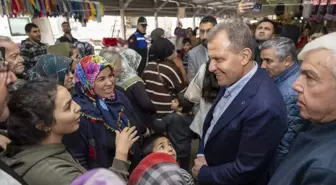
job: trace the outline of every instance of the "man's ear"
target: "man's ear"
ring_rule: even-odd
[[[286,68],[290,66],[292,63],[292,57],[291,56],[287,56],[284,60],[283,62],[284,62]]]
[[[241,60],[241,64],[244,66],[247,65],[250,60],[251,60],[252,56],[252,50],[248,48],[244,48],[240,53]]]

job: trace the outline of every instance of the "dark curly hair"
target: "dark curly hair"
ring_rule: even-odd
[[[215,100],[218,92],[220,88],[218,84],[218,82],[214,73],[213,73],[208,70],[210,62],[207,62],[206,67],[205,75],[204,75],[202,93],[202,97],[206,102],[210,103],[214,103]]]
[[[40,79],[38,80],[34,80],[27,83],[21,88],[13,93],[8,105],[10,112],[10,117],[7,123],[8,135],[14,145],[31,145],[38,144],[48,136],[50,132],[50,128],[54,121],[54,117],[55,101],[57,90],[57,82],[47,79]],[[41,124],[42,128],[38,129],[36,124]]]

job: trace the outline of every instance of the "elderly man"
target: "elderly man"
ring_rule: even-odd
[[[300,133],[287,158],[282,163],[270,181],[269,185],[336,185],[336,151],[335,147],[336,141],[336,73],[336,43],[331,41],[336,41],[336,33],[332,33],[316,39],[306,45],[298,56],[299,60],[303,60],[301,67],[301,74],[294,84],[293,89],[298,92],[298,99],[297,103],[300,109],[300,113],[303,118],[312,121],[314,124],[311,130],[306,132]]]
[[[210,110],[205,120],[203,130],[203,135],[200,145],[199,153],[205,156],[198,155],[192,171],[194,175],[202,185],[205,184],[218,185],[222,184],[237,185],[265,185],[268,181],[266,175],[272,161],[273,161],[276,150],[287,129],[285,104],[282,96],[277,87],[264,70],[258,67],[257,63],[253,59],[253,38],[247,25],[240,20],[230,20],[230,21],[218,24],[209,34],[208,41],[208,52],[210,59],[209,71],[215,74],[221,89],[213,106]]]
[[[0,36],[0,47],[3,47],[5,51],[3,58],[4,58],[7,63],[8,61],[9,69],[9,70],[13,72],[19,79],[14,83],[16,84],[11,85],[10,90],[16,90],[19,86],[23,84],[25,76],[26,76],[24,72],[24,65],[23,63],[24,61],[20,54],[20,50],[17,44],[12,41],[9,37],[5,36]]]
[[[4,51],[5,50],[1,50],[0,57],[0,122],[5,121],[6,121],[9,116],[9,110],[7,105],[8,97],[8,89],[7,89],[11,84],[15,82],[16,78],[14,73],[9,70],[10,66],[9,66],[7,61],[6,63],[3,57]],[[10,168],[4,163],[0,160],[0,184],[5,185],[26,185],[26,183]],[[1,135],[0,136],[0,146],[2,149],[6,149],[7,144],[10,142],[9,139]]]
[[[291,39],[283,37],[267,40],[260,46],[262,63],[262,67],[270,76],[272,78],[282,94],[286,104],[287,112],[288,129],[278,148],[275,166],[276,168],[287,155],[296,138],[298,133],[304,130],[306,130],[309,125],[299,114],[298,106],[296,105],[297,97],[297,92],[292,90],[292,86],[295,80],[299,77],[300,73],[300,67],[298,63],[297,56],[296,48],[293,41]]]
[[[201,65],[207,62],[208,60],[208,54],[207,45],[208,41],[207,40],[209,31],[215,26],[216,26],[217,22],[215,18],[211,16],[206,16],[201,20],[199,30],[200,28],[200,34],[201,44],[194,48],[188,52],[188,80],[189,82],[194,78],[198,71]]]

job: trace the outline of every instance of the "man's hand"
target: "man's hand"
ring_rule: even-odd
[[[198,156],[195,160],[194,162],[195,164],[193,168],[192,169],[192,174],[195,179],[197,179],[199,171],[200,170],[202,166],[207,165],[207,163],[204,156]]]
[[[253,2],[245,2],[245,0],[241,0],[241,1],[238,6],[237,11],[238,16],[242,16],[244,13],[248,12],[248,10],[252,8],[254,4]]]
[[[6,150],[7,146],[11,141],[6,137],[2,135],[0,135],[0,147],[4,150]]]

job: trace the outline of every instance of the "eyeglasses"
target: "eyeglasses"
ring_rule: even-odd
[[[9,71],[9,67],[7,61],[6,63],[3,57],[0,57],[0,72],[8,72]]]

